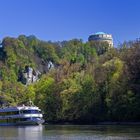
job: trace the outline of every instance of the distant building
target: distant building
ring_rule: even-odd
[[[107,42],[109,45],[110,46],[114,47],[113,46],[113,39],[111,34],[107,34],[103,32],[98,32],[94,34],[89,36],[88,41],[94,41],[103,42]]]

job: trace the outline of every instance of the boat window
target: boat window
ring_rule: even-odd
[[[37,110],[22,110],[21,113],[26,114],[39,114],[39,111]]]
[[[10,112],[0,112],[0,116],[11,115],[18,115],[19,113],[19,111],[12,111]]]
[[[30,117],[28,118],[21,118],[18,120],[23,121],[28,121],[36,119],[42,119],[38,117]]]
[[[32,118],[20,118],[20,121],[28,121]]]

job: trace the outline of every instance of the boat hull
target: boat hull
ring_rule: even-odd
[[[43,121],[36,121],[38,122],[34,121],[24,121],[26,122],[22,122],[12,123],[0,123],[0,126],[11,126],[24,125],[41,125],[45,122]]]
[[[36,118],[37,119],[31,118],[25,121],[21,121],[11,122],[5,120],[5,122],[1,122],[1,119],[0,122],[0,126],[14,125],[39,125],[44,123],[45,122],[44,119],[40,119]],[[9,120],[10,120],[10,119],[9,118]]]
[[[18,122],[14,125],[40,125],[44,123],[46,121],[42,120],[30,120],[28,121]]]

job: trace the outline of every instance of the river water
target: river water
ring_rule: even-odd
[[[44,126],[7,126],[0,126],[0,140],[140,140],[140,126],[136,126],[132,125],[131,126],[127,125],[48,125]]]

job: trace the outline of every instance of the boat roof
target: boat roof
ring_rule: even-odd
[[[26,110],[40,110],[38,107],[34,106],[17,106],[13,107],[10,107],[0,108],[0,112],[9,112],[13,111]]]

